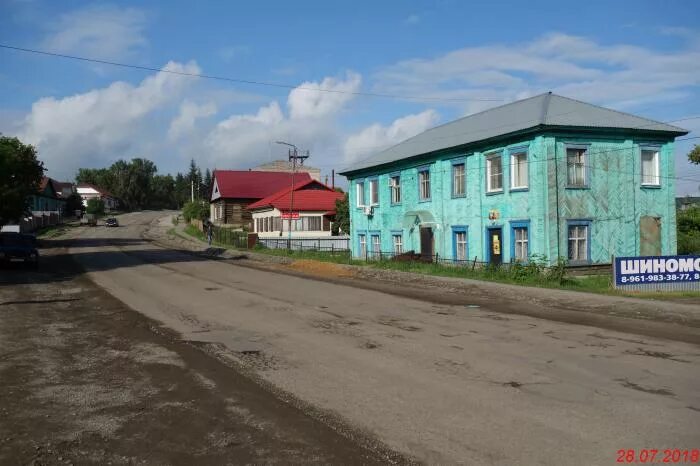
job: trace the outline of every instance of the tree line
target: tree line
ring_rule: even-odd
[[[193,190],[195,199],[208,199],[212,185],[212,174],[208,167],[203,175],[201,170],[192,159],[187,173],[177,173],[174,177],[169,174],[162,175],[158,174],[156,165],[150,160],[142,158],[135,158],[130,161],[119,160],[107,168],[80,168],[75,179],[77,184],[86,183],[108,191],[120,200],[125,210],[136,210],[145,208],[160,209],[175,209],[180,208],[190,200]]]

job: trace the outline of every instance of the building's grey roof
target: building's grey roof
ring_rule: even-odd
[[[676,136],[687,134],[687,130],[660,122],[605,108],[550,93],[546,93],[480,112],[428,130],[383,151],[369,158],[356,163],[341,172],[341,175],[407,158],[502,136],[536,127],[571,127],[594,128],[634,129],[663,132]]]

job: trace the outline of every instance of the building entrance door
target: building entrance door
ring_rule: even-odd
[[[499,226],[499,228],[491,228],[487,230],[487,239],[488,243],[487,245],[489,254],[488,255],[488,260],[489,264],[498,265],[502,264],[502,252],[503,248],[502,241],[502,230]]]
[[[434,243],[433,230],[429,227],[421,227],[420,232],[421,254],[422,258],[431,260],[434,253],[433,249]]]

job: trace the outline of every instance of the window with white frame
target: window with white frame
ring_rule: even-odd
[[[528,187],[528,161],[527,152],[518,152],[511,154],[511,188],[516,189],[523,189]]]
[[[502,157],[500,153],[498,154],[493,154],[486,157],[486,172],[487,192],[497,192],[503,190],[503,176]]]
[[[419,192],[420,200],[426,200],[430,199],[431,195],[430,188],[430,172],[428,168],[420,169],[418,173],[419,177]]]
[[[373,179],[369,181],[370,195],[370,205],[375,205],[379,204],[379,198],[378,179]]]
[[[394,254],[402,254],[403,252],[402,235],[400,234],[394,234],[392,235],[393,245],[393,250]]]
[[[390,178],[389,184],[390,182],[391,202],[393,204],[397,204],[401,202],[401,194],[400,175],[393,175]]]
[[[524,226],[513,227],[514,255],[514,259],[518,261],[524,262],[528,260],[528,240],[529,242],[528,233],[528,228]]]
[[[365,205],[365,195],[364,182],[358,182],[356,185],[356,203],[357,207],[364,207]]]
[[[586,165],[587,151],[585,148],[567,148],[567,183],[569,187],[587,187]]]
[[[372,252],[374,256],[378,258],[380,254],[381,250],[380,235],[376,234],[372,235],[371,236],[371,240]]]
[[[452,193],[453,197],[460,197],[465,195],[465,163],[457,163],[452,165]]]
[[[647,186],[660,186],[659,161],[659,151],[654,149],[643,149],[641,152],[641,184]]]
[[[367,254],[367,250],[366,235],[362,234],[358,234],[359,242],[359,256],[364,258]]]
[[[467,235],[466,230],[460,230],[454,232],[455,250],[455,259],[462,261],[467,260]]]
[[[582,262],[589,261],[589,250],[588,246],[589,226],[588,224],[571,224],[568,228],[568,259],[572,262]]]

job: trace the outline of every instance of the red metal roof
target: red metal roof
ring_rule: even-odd
[[[216,181],[219,191],[220,197],[226,198],[261,199],[286,187],[291,185],[292,174],[287,172],[242,171],[228,170],[215,170],[213,176]],[[296,173],[294,176],[295,182],[310,180],[309,173]]]
[[[248,209],[251,210],[274,207],[282,211],[288,211],[292,209],[295,211],[312,211],[335,212],[335,201],[343,198],[344,194],[336,191],[325,185],[315,180],[311,179],[302,183],[296,184],[294,188],[293,205],[292,204],[292,190],[291,186],[283,189],[267,197],[248,206]]]

